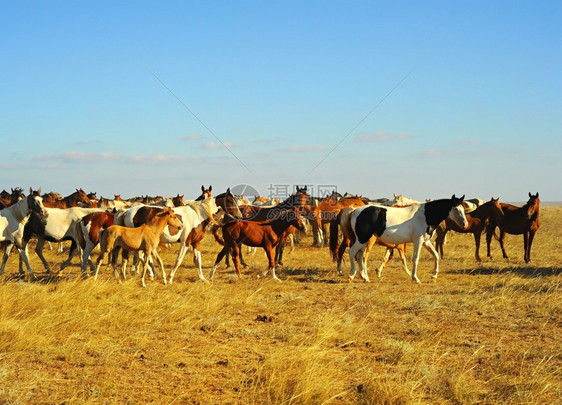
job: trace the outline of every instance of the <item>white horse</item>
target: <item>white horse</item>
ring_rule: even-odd
[[[72,242],[68,258],[60,265],[59,275],[65,267],[69,265],[76,251],[80,246],[79,222],[81,218],[90,213],[95,212],[104,211],[98,208],[69,207],[71,208],[45,208],[46,213],[44,218],[32,215],[25,228],[25,243],[27,244],[32,235],[37,235],[37,242],[35,251],[42,262],[47,273],[51,272],[49,264],[43,254],[43,248],[46,241],[57,242],[68,240]]]
[[[350,279],[355,278],[355,261],[359,262],[360,272],[363,279],[369,281],[364,259],[365,250],[370,238],[375,235],[379,241],[388,244],[397,244],[413,242],[413,261],[412,280],[417,283],[421,283],[416,274],[422,245],[432,254],[435,260],[433,280],[437,278],[439,267],[439,256],[431,242],[431,238],[437,226],[448,216],[460,226],[466,228],[468,224],[462,205],[463,197],[457,198],[453,195],[451,199],[442,199],[413,205],[406,207],[392,207],[369,205],[358,207],[351,215],[351,226],[355,236],[355,241],[349,250],[349,254],[351,265]]]
[[[4,209],[0,210],[0,242],[7,242],[8,244],[5,251],[0,269],[0,275],[4,273],[5,266],[11,249],[15,244],[20,256],[20,262],[25,263],[27,270],[34,280],[35,276],[30,266],[26,246],[23,240],[24,228],[27,221],[31,213],[34,212],[42,216],[45,215],[45,208],[42,203],[41,189],[34,192],[30,187],[30,192],[27,198],[20,200],[16,203]]]

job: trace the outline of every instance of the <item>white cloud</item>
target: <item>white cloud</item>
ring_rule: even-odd
[[[291,145],[291,146],[284,148],[279,149],[279,151],[284,152],[306,152],[321,151],[325,150],[325,147],[321,145]]]
[[[402,133],[403,134],[391,134],[381,131],[372,134],[364,133],[359,134],[355,137],[355,141],[360,142],[385,142],[399,140],[409,139],[413,138],[411,135]]]
[[[203,138],[201,135],[193,134],[191,135],[190,135],[178,138],[178,140],[183,141],[192,141],[199,140]]]
[[[230,149],[235,148],[240,146],[240,144],[233,144],[228,142],[224,142],[224,144],[218,143],[213,141],[209,141],[209,142],[200,145],[199,148],[204,149],[220,149],[226,147]]]

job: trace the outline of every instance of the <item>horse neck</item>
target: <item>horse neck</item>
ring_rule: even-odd
[[[24,218],[28,217],[30,214],[30,210],[27,203],[27,198],[25,198],[12,205],[5,209],[6,210],[10,210],[18,222],[22,222]]]
[[[431,226],[436,226],[448,217],[449,213],[452,208],[452,204],[451,200],[443,199],[420,204],[420,205],[425,207],[424,211],[427,224]]]
[[[289,222],[280,218],[271,221],[270,226],[277,236],[279,236],[291,225]]]
[[[210,205],[213,197],[210,197],[199,201],[195,201],[192,205],[191,203],[192,208],[196,211],[197,215],[203,220],[207,219],[211,219],[213,216]]]
[[[148,228],[150,228],[157,236],[161,235],[168,222],[169,217],[169,213],[168,215],[157,216],[153,218],[153,220],[146,224]]]

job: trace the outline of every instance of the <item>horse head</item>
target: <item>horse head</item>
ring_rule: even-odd
[[[537,214],[538,214],[540,206],[539,194],[537,191],[536,195],[532,195],[529,191],[528,196],[529,194],[529,199],[527,203],[526,202],[527,210],[527,215],[529,219],[533,219],[531,218]]]
[[[43,204],[43,200],[41,194],[41,188],[34,192],[31,187],[29,194],[27,198],[27,205],[30,211],[37,213],[41,216],[45,216],[46,210]]]
[[[468,229],[468,221],[465,215],[464,206],[462,205],[465,195],[459,198],[458,198],[453,194],[451,201],[452,207],[449,213],[449,217],[460,226],[464,229]]]
[[[225,193],[223,198],[220,199],[220,207],[228,214],[238,219],[242,219],[243,216],[239,208],[238,201],[232,193],[229,187]]]

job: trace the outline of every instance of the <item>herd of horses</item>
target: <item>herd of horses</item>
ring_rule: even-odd
[[[438,277],[440,257],[444,257],[444,244],[447,232],[472,233],[475,241],[475,259],[481,261],[479,251],[481,236],[486,233],[487,256],[491,258],[490,244],[494,236],[498,239],[504,258],[508,258],[504,244],[506,234],[524,235],[524,259],[527,264],[531,259],[531,248],[535,234],[540,225],[539,214],[540,205],[539,194],[529,194],[529,200],[521,207],[499,202],[496,197],[486,201],[477,199],[465,200],[464,196],[421,202],[394,195],[393,199],[373,200],[355,195],[333,195],[320,199],[309,195],[306,187],[296,187],[296,191],[283,201],[266,201],[256,196],[254,204],[243,201],[228,190],[215,196],[211,188],[202,187],[200,196],[193,200],[186,200],[180,195],[170,198],[141,197],[125,201],[116,195],[114,199],[97,198],[95,193],[85,193],[81,188],[65,198],[53,192],[41,195],[41,190],[30,189],[26,196],[20,187],[0,193],[0,242],[5,248],[0,271],[3,275],[11,250],[15,247],[19,254],[19,272],[25,276],[24,265],[31,279],[36,278],[29,262],[27,247],[32,238],[36,239],[35,251],[48,274],[53,272],[43,254],[45,243],[71,241],[69,256],[60,264],[59,276],[77,252],[81,252],[81,270],[83,277],[88,277],[88,265],[92,275],[96,278],[104,260],[119,280],[127,278],[127,266],[132,253],[131,274],[142,264],[141,285],[146,286],[145,278],[148,273],[152,279],[158,266],[164,284],[171,283],[189,247],[193,249],[194,260],[200,280],[209,282],[203,274],[200,247],[204,235],[211,233],[221,246],[209,276],[211,281],[220,262],[231,258],[238,276],[242,278],[240,264],[244,265],[242,245],[264,249],[269,264],[261,276],[269,274],[278,281],[275,268],[282,264],[283,248],[288,241],[311,228],[315,246],[327,246],[341,275],[344,252],[349,250],[350,266],[349,281],[353,280],[358,266],[360,276],[366,281],[370,281],[367,269],[367,257],[375,244],[387,247],[384,259],[377,271],[378,277],[397,249],[404,269],[414,282],[419,283],[418,262],[423,246],[434,258],[433,281]],[[168,277],[158,251],[160,246],[177,244],[179,248],[175,264]],[[412,271],[407,267],[406,254],[408,244],[412,244]],[[90,255],[98,244],[101,252],[94,263]],[[118,257],[122,258],[120,271],[117,267]]]

